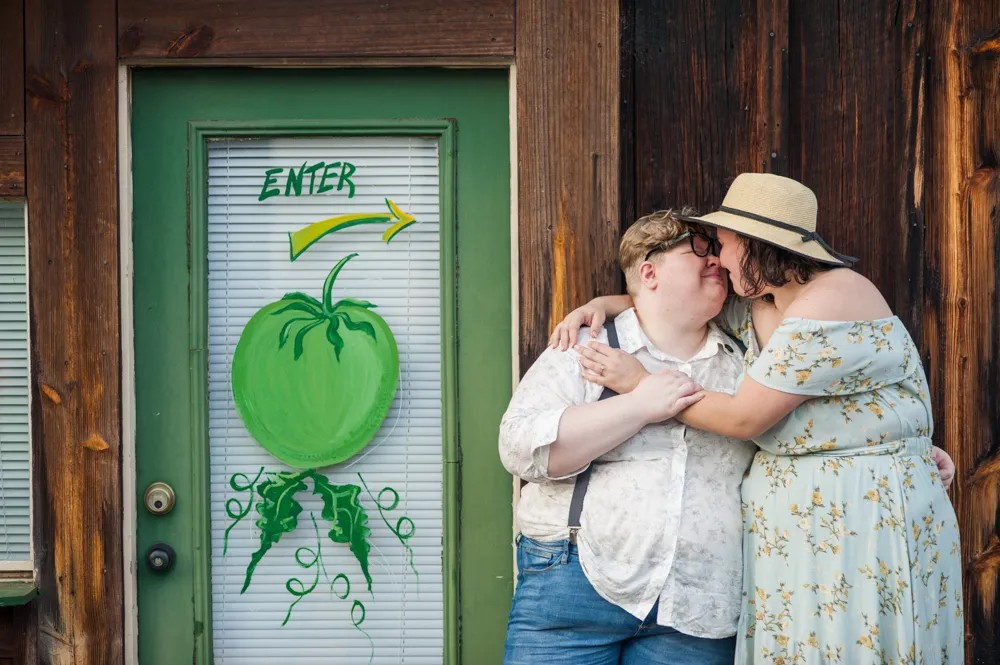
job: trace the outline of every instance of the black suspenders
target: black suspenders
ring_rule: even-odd
[[[580,519],[584,500],[588,487],[591,473],[593,469],[593,461],[585,470],[577,475],[569,510],[568,522],[570,543],[576,544],[576,535],[580,528]],[[609,346],[613,348],[619,348],[619,341],[614,321],[609,321],[606,325]],[[603,400],[618,394],[606,386],[598,399]]]

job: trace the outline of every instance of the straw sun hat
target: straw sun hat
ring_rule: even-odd
[[[824,263],[845,266],[855,263],[858,259],[835,252],[816,232],[817,199],[811,190],[793,179],[771,174],[743,173],[733,181],[718,211],[699,216],[681,216],[687,221],[728,229],[739,234],[755,238],[793,253]]]

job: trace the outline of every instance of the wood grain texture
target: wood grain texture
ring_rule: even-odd
[[[127,59],[174,58],[187,59],[232,57],[249,58],[368,56],[514,56],[514,0],[382,0],[322,0],[306,3],[295,0],[222,0],[210,3],[199,0],[121,0],[118,4],[118,31],[119,57]]]
[[[760,111],[757,107],[758,21],[754,3],[731,0],[708,3],[680,3],[669,0],[635,0],[634,105],[636,113],[634,135],[635,216],[659,209],[691,205],[704,212],[717,206],[733,177],[742,171],[760,171],[763,156],[752,154],[752,128]]]
[[[1000,657],[1000,549],[998,511],[1000,500],[1000,423],[1000,302],[998,294],[1000,259],[1000,58],[1000,6],[990,0],[953,0],[932,3],[929,12],[928,118],[926,170],[926,283],[923,314],[924,348],[930,362],[930,377],[938,443],[950,451],[959,469],[953,493],[962,535],[967,636],[967,663],[996,663]]]
[[[24,130],[24,78],[23,0],[0,0],[0,135],[22,135]]]
[[[38,662],[36,649],[37,635],[35,624],[35,605],[32,603],[25,606],[0,608],[0,665],[34,665]]]
[[[33,389],[45,384],[62,396],[58,405],[37,392],[32,414],[35,498],[33,515],[39,588],[38,609],[39,659],[46,664],[115,665],[123,662],[123,592],[120,421],[120,344],[119,319],[115,15],[115,0],[28,0],[25,4],[26,147]],[[96,434],[109,443],[107,450],[94,451],[82,444]]]
[[[0,136],[0,196],[21,197],[25,196],[25,145],[23,136]]]
[[[637,0],[620,0],[619,62],[619,143],[620,209],[619,224],[621,233],[640,216],[636,211],[637,204],[635,171],[636,151],[635,137],[637,117],[635,94],[636,75],[635,68],[636,28],[636,10]]]
[[[582,3],[553,0],[523,0],[517,3],[517,47],[518,185],[520,280],[520,370],[524,373],[544,348],[550,330],[571,308],[596,295],[620,291],[620,277],[616,262],[619,233],[619,10],[617,0],[604,0]]]
[[[790,3],[789,141],[791,146],[787,173],[813,189],[819,202],[818,230],[837,250],[861,259],[855,268],[874,282],[915,337],[920,338],[919,313],[923,271],[923,184],[921,141],[926,41],[924,0],[903,0],[897,3],[859,2],[831,3]]]
[[[745,49],[750,53],[756,53],[756,67],[751,67],[751,75],[756,74],[753,86],[754,102],[751,108],[750,147],[750,169],[788,176],[789,129],[788,124],[790,90],[789,79],[789,33],[790,29],[789,0],[756,0],[756,49]]]

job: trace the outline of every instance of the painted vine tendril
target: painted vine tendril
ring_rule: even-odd
[[[256,567],[270,549],[285,534],[294,531],[303,508],[296,497],[309,488],[305,481],[311,481],[313,494],[322,500],[323,506],[319,516],[330,528],[326,535],[333,542],[347,545],[359,563],[368,591],[372,592],[368,558],[371,548],[367,513],[359,500],[361,488],[354,484],[333,485],[326,476],[312,469],[299,472],[286,471],[268,472],[262,466],[252,481],[244,473],[236,473],[230,478],[229,485],[235,492],[251,494],[246,504],[232,496],[225,503],[226,515],[232,520],[225,532],[223,555],[227,550],[229,532],[250,513],[254,493],[258,496],[256,510],[259,516],[255,523],[260,533],[260,547],[251,556],[241,593],[245,593],[249,587]],[[327,571],[323,558],[323,539],[316,514],[310,510],[309,514],[316,540],[315,546],[299,546],[294,553],[295,564],[303,571],[312,571],[312,578],[304,581],[295,575],[286,580],[285,589],[293,598],[281,625],[287,625],[296,605],[319,586],[321,576],[329,584],[330,592],[340,600],[352,600],[350,612],[352,625],[365,635],[374,651],[373,638],[362,628],[367,612],[364,602],[351,598],[352,585],[347,573],[340,572],[331,577]],[[375,505],[382,520],[407,551],[409,567],[418,578],[413,551],[408,542],[416,530],[413,520],[404,515],[391,524],[385,514],[396,509],[400,502],[399,493],[392,487],[385,487],[373,496],[364,478],[357,474],[365,492]]]
[[[264,470],[263,465],[251,482],[247,475],[242,473],[236,473],[230,478],[229,485],[235,491],[240,493],[250,492],[245,508],[238,498],[233,497],[228,499],[225,504],[226,515],[234,521],[226,529],[224,533],[224,542],[223,555],[227,554],[229,533],[241,520],[249,514],[253,504],[253,497],[254,489]]]
[[[391,487],[385,487],[379,491],[377,497],[373,496],[363,477],[358,473],[359,478],[366,492],[375,504],[382,520],[407,551],[409,567],[419,581],[419,575],[414,564],[414,553],[408,542],[415,532],[415,526],[411,518],[404,516],[398,518],[394,528],[389,522],[384,513],[395,509],[399,505],[400,498],[398,492]],[[383,504],[383,495],[388,495],[388,505]]]

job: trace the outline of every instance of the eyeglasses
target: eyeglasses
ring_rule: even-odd
[[[701,232],[686,232],[669,241],[658,245],[651,249],[644,258],[644,261],[648,261],[651,256],[658,252],[665,251],[681,243],[686,239],[689,240],[692,251],[697,257],[705,257],[709,255],[719,256],[719,244],[717,239]]]

